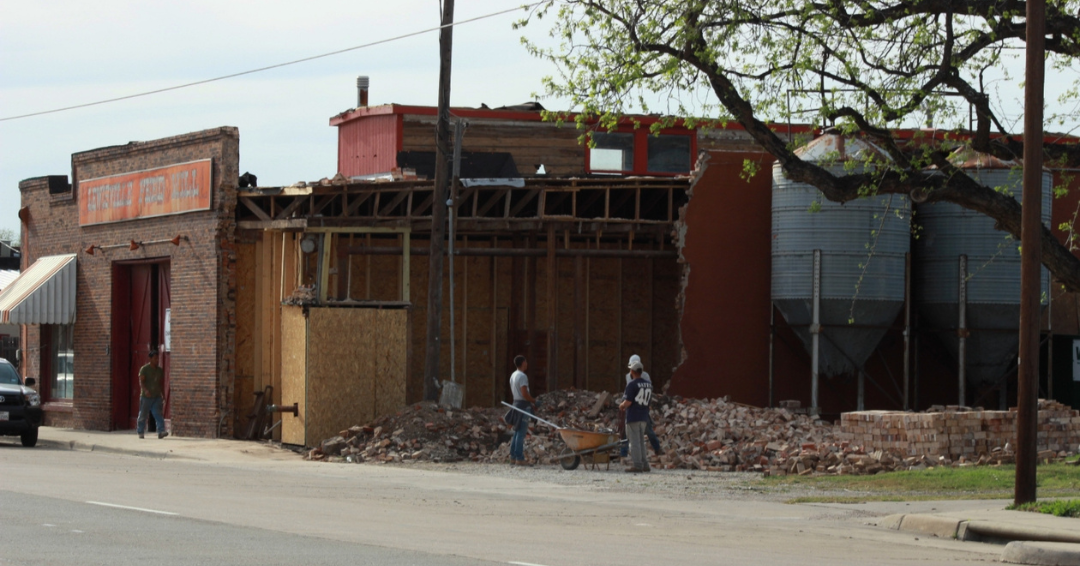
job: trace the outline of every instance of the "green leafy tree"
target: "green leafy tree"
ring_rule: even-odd
[[[547,95],[570,98],[579,126],[596,121],[600,127],[612,127],[631,109],[662,113],[667,119],[655,127],[686,117],[690,126],[705,127],[737,121],[760,146],[776,157],[788,178],[816,186],[830,201],[845,202],[873,193],[907,195],[917,202],[949,201],[993,218],[999,228],[1019,240],[1021,223],[1020,205],[1012,196],[982,185],[957,169],[946,157],[956,148],[955,135],[906,144],[894,131],[930,117],[954,131],[972,125],[971,147],[1007,160],[1021,157],[1024,143],[1003,117],[998,99],[1001,80],[985,82],[986,73],[1007,78],[1009,51],[1024,47],[1026,3],[1011,0],[558,0],[533,8],[518,25],[536,27],[549,22],[554,48],[525,38],[526,46],[536,55],[556,63],[560,75],[544,80]],[[821,127],[833,125],[845,133],[866,135],[885,150],[890,159],[856,174],[835,175],[820,165],[798,159],[791,142],[769,126],[771,122],[794,120]],[[1047,0],[1047,76],[1075,73],[1080,49],[1080,0]],[[1080,291],[1080,261],[1045,228],[1042,242],[1043,262],[1069,290]],[[1080,167],[1080,148],[1074,145],[1047,143],[1045,157],[1060,166]],[[1070,110],[1048,116],[1048,123],[1059,123]],[[1075,103],[1077,90],[1075,82],[1064,98]],[[649,100],[664,100],[664,108],[650,108]]]

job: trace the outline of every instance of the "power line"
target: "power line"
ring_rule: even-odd
[[[0,122],[8,121],[99,105],[197,86],[306,62],[416,36],[454,26],[478,21],[520,10],[526,10],[542,4],[550,3],[554,0],[543,0],[536,2],[460,21],[421,30],[386,39],[286,62],[221,76],[144,92],[108,99],[65,107],[19,115],[0,118]]]

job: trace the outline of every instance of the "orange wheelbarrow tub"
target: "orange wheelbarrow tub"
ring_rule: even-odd
[[[594,466],[602,460],[610,463],[610,454],[611,450],[622,445],[626,442],[617,434],[605,432],[598,432],[579,430],[562,427],[519,409],[503,401],[502,404],[516,411],[524,413],[531,418],[550,426],[558,431],[566,447],[558,456],[560,464],[565,470],[575,470],[580,464],[583,456],[589,456]]]

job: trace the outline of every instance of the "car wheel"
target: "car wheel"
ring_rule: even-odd
[[[38,438],[38,427],[34,427],[29,429],[21,434],[21,442],[24,447],[33,447],[37,444]]]

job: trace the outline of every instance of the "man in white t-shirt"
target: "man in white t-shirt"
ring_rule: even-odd
[[[662,455],[663,451],[657,436],[654,430],[654,426],[652,418],[650,413],[647,421],[646,430],[646,435],[651,446],[656,455]],[[635,354],[630,356],[628,363],[628,368],[633,367],[635,363],[641,363],[641,357]],[[651,383],[651,378],[647,372],[641,371],[641,379]],[[626,383],[628,386],[634,377],[629,371],[626,375]],[[627,446],[623,446],[621,453],[622,457],[627,457],[628,451]]]
[[[517,370],[511,375],[509,384],[513,397],[513,406],[531,414],[535,400],[529,390],[528,378],[526,374],[528,363],[524,356],[519,355],[513,360]],[[531,419],[525,415],[517,413],[518,420],[515,424],[510,447],[511,465],[530,466],[524,455],[524,442]]]

